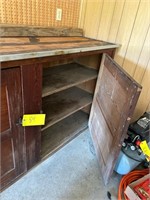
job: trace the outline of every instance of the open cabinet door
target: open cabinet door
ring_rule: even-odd
[[[104,54],[103,57],[98,78],[95,92],[89,120],[89,127],[92,137],[94,145],[100,166],[101,173],[104,181],[105,185],[107,184],[111,175],[112,175],[116,160],[120,151],[122,142],[126,135],[129,124],[139,96],[141,91],[141,86],[134,80],[116,63],[111,59],[108,55]]]

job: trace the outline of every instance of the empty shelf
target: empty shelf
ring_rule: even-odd
[[[72,87],[72,88],[65,90],[43,98],[43,113],[47,114],[46,115],[46,122],[45,126],[43,126],[42,130],[44,130],[54,124],[68,116],[83,108],[88,105],[92,103],[92,94],[89,93],[83,90],[76,87]]]
[[[75,113],[66,118],[47,129],[42,132],[41,145],[41,157],[43,158],[53,153],[57,150],[59,149],[67,143],[78,135],[81,131],[85,130],[88,126],[88,114],[85,113],[81,111],[79,111]]]
[[[84,66],[76,63],[69,63],[71,64],[67,64],[59,66],[46,68],[43,71],[43,76],[44,74],[43,80],[43,84],[42,97],[44,97],[46,96],[54,93],[71,87],[76,85],[93,79],[97,77],[97,71],[95,70]]]

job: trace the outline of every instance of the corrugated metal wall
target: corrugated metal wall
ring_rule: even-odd
[[[80,6],[80,0],[7,0],[0,0],[0,23],[6,24],[10,24],[38,26],[51,26],[56,27],[60,26],[73,27],[77,27],[78,25],[79,14]],[[56,21],[56,8],[61,8],[62,10],[62,20],[60,21]]]
[[[134,118],[140,117],[139,116],[148,109],[150,112],[150,0],[82,0],[81,9],[80,14],[79,27],[84,29],[85,36],[98,39],[104,40],[121,44],[121,46],[118,50],[115,56],[115,60],[133,77],[143,86],[142,92],[135,111]]]

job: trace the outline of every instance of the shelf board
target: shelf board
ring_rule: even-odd
[[[46,122],[45,126],[42,127],[42,130],[44,130],[49,127],[68,116],[83,108],[88,105],[92,103],[92,101],[93,95],[83,90],[76,87],[71,87],[73,88],[70,88],[43,98],[43,113],[47,114],[46,115]]]
[[[47,129],[42,132],[41,143],[41,158],[45,159],[44,158],[55,152],[74,138],[80,133],[88,127],[88,114],[85,113],[81,111],[79,111],[75,113],[66,118]]]
[[[43,82],[42,97],[44,97],[57,92],[71,87],[76,85],[93,79],[97,77],[97,70],[92,69],[84,66],[77,63],[71,63],[67,64],[53,67],[45,68],[43,71]]]

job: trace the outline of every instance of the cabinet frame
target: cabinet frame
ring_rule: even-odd
[[[21,86],[22,90],[23,108],[23,114],[35,114],[42,113],[42,76],[43,67],[45,63],[51,62],[55,62],[59,61],[61,63],[65,63],[66,60],[71,60],[74,62],[78,62],[79,57],[80,58],[97,55],[98,56],[97,65],[98,69],[101,62],[103,52],[109,55],[113,58],[115,53],[116,47],[111,47],[113,48],[108,48],[104,49],[91,51],[81,52],[76,53],[43,57],[35,58],[25,59],[10,61],[1,62],[1,68],[4,70],[11,68],[13,69],[15,66],[19,66],[21,73]],[[24,128],[20,126],[24,131],[25,149],[24,159],[25,165],[25,171],[18,177],[20,177],[30,169],[43,161],[41,157],[41,126],[33,127],[26,127]],[[60,144],[56,147],[44,157],[44,159],[50,155],[63,146],[75,137],[88,126],[83,123],[82,129],[78,129],[76,132],[73,128],[73,133],[71,137],[70,136]],[[14,182],[17,179],[13,179],[8,181],[8,185]],[[91,110],[85,106],[84,111]],[[78,87],[84,89],[84,84]],[[89,86],[91,84],[89,80],[84,81],[85,82],[89,82]],[[94,87],[93,83],[92,89],[92,91]],[[64,120],[66,120],[66,116],[65,118]],[[84,123],[84,116],[83,121]]]

